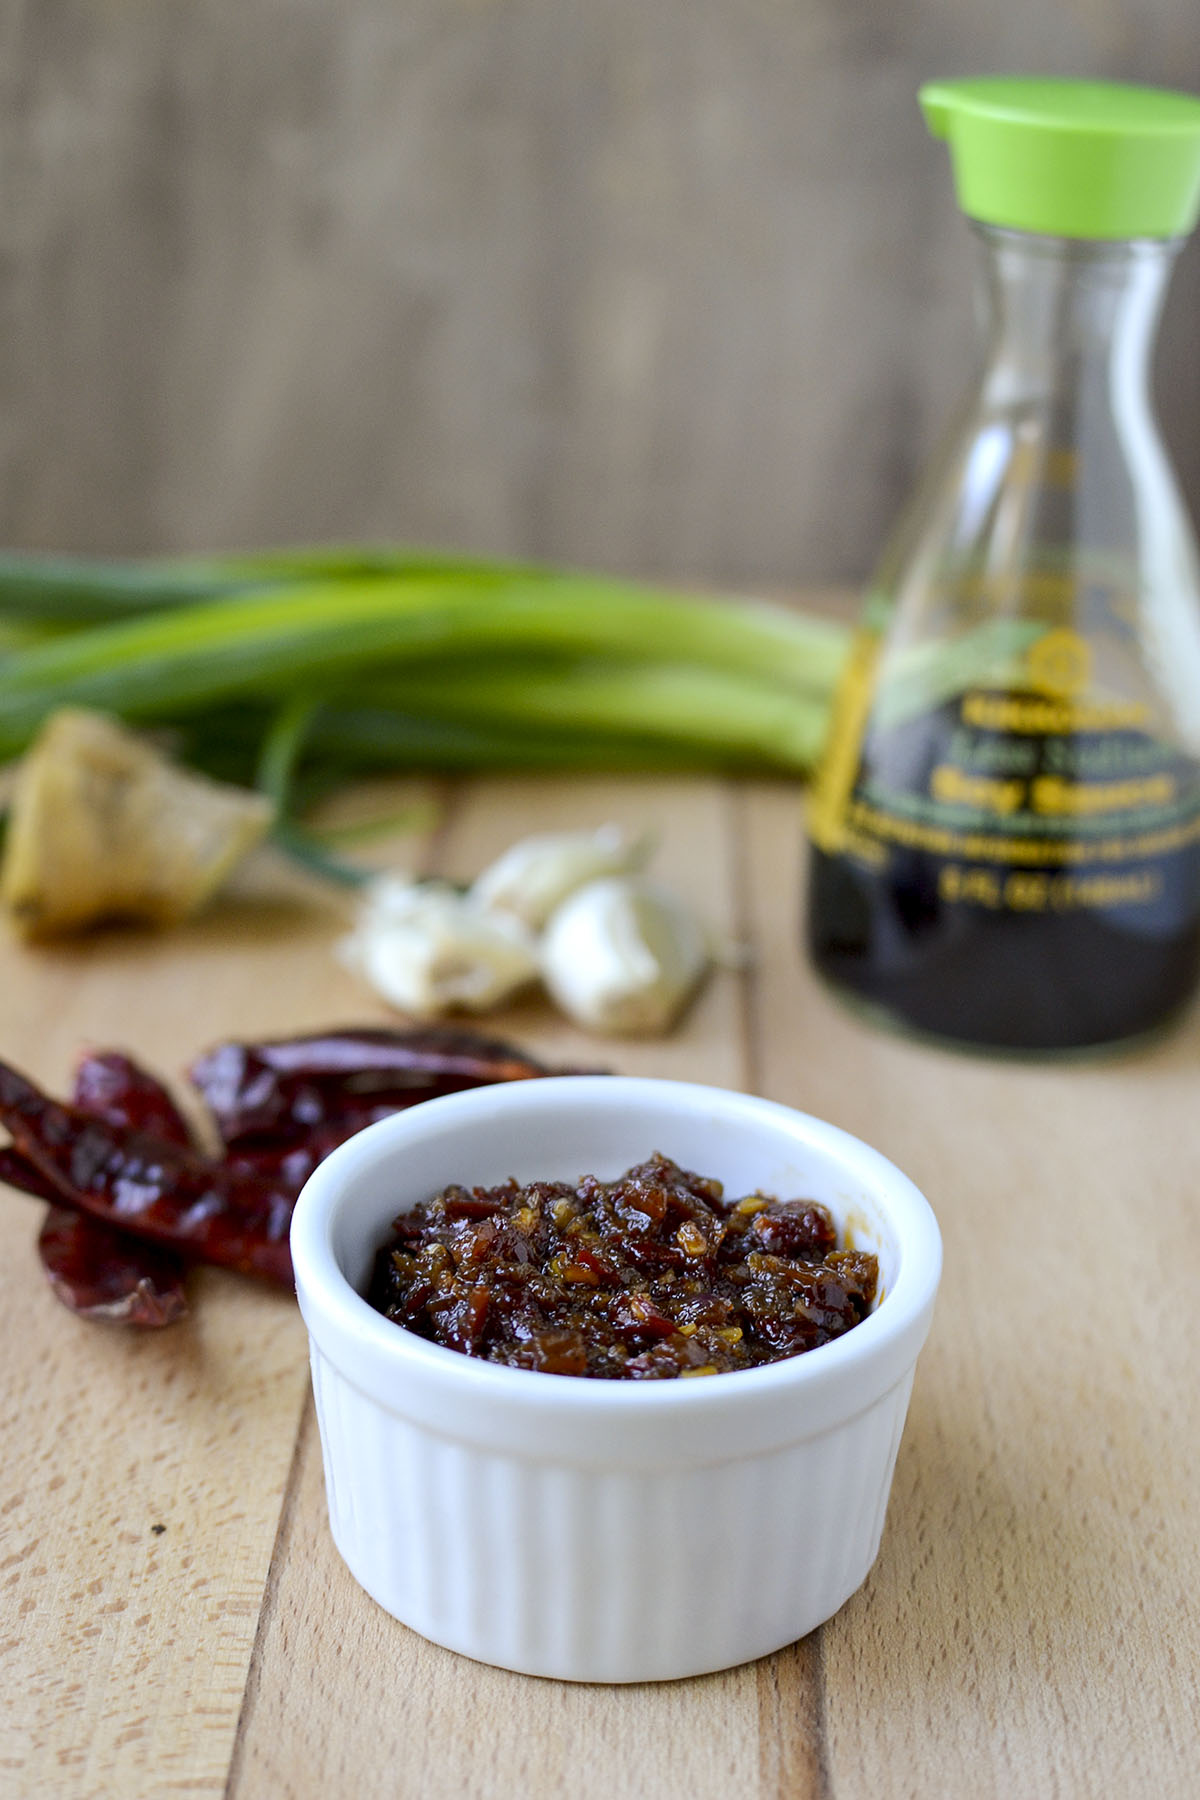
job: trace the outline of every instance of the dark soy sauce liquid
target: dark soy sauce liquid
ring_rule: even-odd
[[[1190,995],[1200,975],[1200,847],[1192,845],[1129,867],[1152,871],[1157,892],[1151,900],[1135,905],[1024,912],[943,900],[940,883],[947,859],[922,850],[892,847],[886,871],[877,872],[848,857],[812,847],[807,927],[808,949],[816,968],[831,983],[917,1032],[983,1047],[1031,1052],[1079,1049],[1136,1037],[1167,1021]],[[937,755],[945,733],[925,719],[926,746],[919,752],[909,727],[906,744],[877,746],[873,766],[898,758],[908,776]],[[1068,871],[1077,880],[1114,874],[1114,867],[1087,864]],[[909,791],[926,786],[918,777]]]
[[[1200,924],[1181,896],[1158,909],[1157,932],[1135,930],[1103,912],[1079,910],[1061,914],[984,913],[938,901],[938,860],[918,853],[905,853],[895,873],[882,877],[813,848],[808,919],[809,948],[816,967],[828,980],[919,1031],[986,1047],[1051,1051],[1094,1046],[1146,1033],[1170,1017],[1191,992],[1200,969]]]

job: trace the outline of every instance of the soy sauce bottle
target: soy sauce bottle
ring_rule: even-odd
[[[924,1034],[1019,1052],[1081,1049],[1140,1035],[1166,1020],[1189,996],[1200,974],[1200,573],[1193,534],[1152,415],[1148,368],[1171,260],[1200,211],[1200,101],[1188,95],[1105,84],[998,78],[930,84],[920,94],[930,131],[949,142],[960,204],[977,239],[987,352],[981,378],[888,550],[869,594],[810,809],[809,951],[829,981],[894,1022]]]

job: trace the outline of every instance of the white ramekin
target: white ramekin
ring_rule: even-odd
[[[584,1075],[505,1084],[434,1099],[372,1126],[335,1151],[312,1175],[296,1207],[291,1239],[299,1301],[308,1330],[332,1535],[353,1576],[391,1614],[435,1642],[509,1670],[581,1681],[622,1682],[675,1678],[732,1666],[786,1645],[828,1619],[862,1583],[875,1558],[918,1353],[928,1332],[942,1262],[939,1229],[922,1194],[884,1157],[835,1127],[770,1102],[729,1091],[668,1081]],[[881,1298],[871,1316],[839,1341],[764,1368],[688,1381],[610,1382],[510,1370],[428,1343],[377,1314],[359,1295],[394,1216],[447,1185],[614,1176],[656,1151],[724,1184],[728,1196],[761,1192],[822,1201],[854,1243],[880,1258]]]

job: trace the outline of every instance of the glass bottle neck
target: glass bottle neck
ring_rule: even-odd
[[[1179,242],[1175,240],[1087,241],[1044,237],[973,223],[981,248],[977,297],[988,346],[988,365],[984,380],[985,395],[995,403],[1010,403],[1058,393],[1097,377],[1109,382],[1119,369],[1122,387],[1137,386],[1147,398],[1154,338],[1166,285]]]

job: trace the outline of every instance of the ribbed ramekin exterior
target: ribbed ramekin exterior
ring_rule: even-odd
[[[736,1665],[797,1639],[831,1616],[864,1579],[876,1555],[916,1360],[929,1327],[941,1264],[940,1235],[925,1199],[878,1153],[825,1123],[754,1097],[685,1084],[620,1077],[567,1077],[506,1084],[432,1100],[371,1127],[333,1153],[312,1175],[294,1213],[291,1238],[299,1302],[308,1327],[333,1538],[354,1576],[387,1611],[435,1642],[507,1669],[572,1680],[618,1682],[675,1678]],[[639,1159],[651,1144],[744,1191],[803,1193],[830,1205],[841,1226],[879,1254],[883,1298],[862,1325],[807,1355],[702,1382],[587,1382],[500,1367],[424,1342],[381,1317],[360,1296],[373,1254],[398,1210],[437,1190],[448,1170],[467,1183],[614,1173]]]
[[[769,1453],[699,1466],[603,1470],[497,1452],[413,1422],[367,1396],[313,1344],[312,1371],[333,1536],[353,1575],[387,1611],[430,1639],[471,1657],[520,1672],[580,1681],[621,1682],[677,1678],[735,1665],[794,1641],[830,1617],[862,1583],[876,1556],[913,1377],[911,1365],[882,1397],[846,1422]]]

